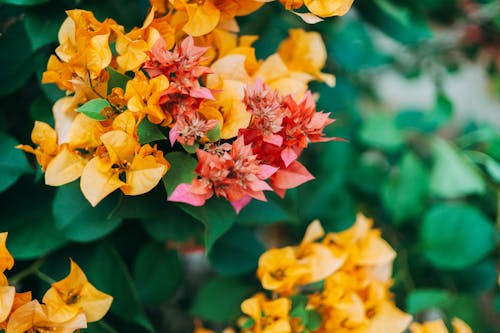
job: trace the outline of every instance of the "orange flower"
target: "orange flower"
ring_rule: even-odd
[[[42,332],[67,333],[72,333],[76,330],[87,327],[87,322],[83,313],[78,314],[64,322],[55,322],[50,319],[45,305],[41,305],[38,301],[34,300],[21,306],[12,313],[7,324],[6,333]]]
[[[7,268],[7,270],[13,269],[12,268],[14,264],[14,260],[12,256],[6,247],[6,241],[8,234],[7,232],[3,232],[1,233],[0,234],[0,273],[4,272]]]
[[[50,320],[57,323],[62,323],[70,321],[74,318],[78,317],[82,311],[87,322],[92,322],[100,320],[106,313],[111,305],[113,299],[114,298],[96,289],[93,285],[89,283],[84,273],[81,269],[75,262],[71,260],[71,265],[70,274],[62,280],[52,284],[52,286],[44,295],[43,300],[47,308],[47,315]]]
[[[280,298],[273,300],[268,300],[264,294],[259,293],[250,298],[245,300],[241,305],[242,312],[254,320],[254,323],[252,327],[244,332],[260,333],[287,333],[291,332],[291,328],[289,320],[289,312],[292,304],[288,298]]]
[[[449,332],[446,326],[442,320],[438,318],[438,320],[431,321],[423,323],[412,323],[410,326],[410,333],[447,333]],[[453,318],[451,322],[455,333],[472,333],[472,329],[464,322],[458,318]]]

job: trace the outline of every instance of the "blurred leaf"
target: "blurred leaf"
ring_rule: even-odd
[[[236,214],[233,208],[229,202],[222,198],[211,198],[201,207],[197,207],[184,204],[178,204],[184,211],[205,225],[205,245],[207,253],[209,254],[216,240],[220,238],[223,234],[229,230],[236,220]]]
[[[433,195],[444,198],[455,198],[471,194],[482,194],[486,190],[484,181],[475,167],[467,158],[458,152],[449,144],[436,136],[432,143],[432,152],[434,159],[434,165],[431,172],[430,179],[430,190]]]
[[[368,151],[360,155],[358,161],[356,161],[350,174],[349,180],[360,190],[368,194],[374,195],[378,195],[381,189],[384,180],[387,176],[389,167],[386,157],[378,152]]]
[[[16,260],[25,260],[38,258],[61,247],[67,242],[63,235],[56,229],[53,216],[50,209],[53,196],[50,188],[40,186],[34,186],[31,179],[22,181],[2,194],[0,202],[0,207],[2,214],[0,229],[10,232],[7,242],[7,247]]]
[[[438,308],[442,309],[447,307],[453,302],[451,293],[445,290],[439,289],[414,289],[409,295],[407,299],[406,307],[406,311],[411,314],[415,315],[427,309],[434,308]]]
[[[102,114],[102,110],[106,107],[111,107],[110,103],[105,99],[99,98],[97,99],[93,99],[82,105],[75,110],[78,112],[80,112],[84,114],[90,118],[100,121],[102,120],[106,120],[106,117]]]
[[[396,222],[401,222],[418,216],[426,207],[429,182],[427,172],[422,164],[412,152],[406,152],[401,161],[395,174],[392,174],[383,185],[381,193],[382,197],[382,202],[391,214]]]
[[[100,321],[89,323],[88,322],[87,327],[84,331],[84,332],[89,333],[118,333],[118,331],[117,331],[109,325],[104,322],[104,320],[98,320]]]
[[[397,127],[394,119],[391,115],[379,112],[368,115],[359,132],[359,138],[365,145],[386,151],[391,152],[401,149],[404,144],[404,137]]]
[[[204,285],[199,292],[196,297],[190,312],[195,316],[199,317],[205,320],[213,321],[219,323],[224,323],[235,319],[241,314],[240,305],[245,298],[252,292],[252,288],[235,279],[219,278],[214,278]]]
[[[212,142],[218,141],[220,138],[221,133],[220,131],[220,129],[221,131],[219,122],[217,122],[216,126],[210,130],[206,133],[207,138]]]
[[[52,209],[55,219],[55,226],[69,239],[81,242],[89,242],[103,237],[111,232],[119,226],[122,221],[120,217],[109,217],[110,214],[117,203],[117,193],[106,198],[97,207],[92,207],[82,194],[78,180],[58,188],[52,205]]]
[[[6,133],[0,131],[0,175],[1,173],[0,182],[0,192],[4,191],[15,183],[21,175],[34,172],[33,170],[29,165],[24,152],[16,148],[15,147],[19,144],[16,140]]]
[[[143,303],[159,303],[168,299],[176,290],[180,284],[182,277],[182,266],[176,251],[166,249],[164,245],[157,243],[148,243],[140,251],[137,256],[134,268],[134,276],[139,296]]]
[[[209,259],[212,266],[216,271],[225,276],[236,276],[252,272],[257,268],[257,263],[260,256],[265,250],[262,244],[256,237],[255,233],[246,228],[236,226],[232,228],[217,241],[210,252]]]
[[[498,276],[495,261],[492,259],[487,259],[469,268],[459,271],[450,271],[450,277],[454,282],[458,289],[470,293],[483,293],[495,287],[497,283]]]
[[[32,120],[36,122],[36,120],[45,122],[54,128],[54,119],[52,111],[52,106],[47,99],[43,96],[39,96],[31,103],[30,108],[30,115]]]
[[[85,272],[90,282],[98,289],[114,297],[110,312],[122,319],[129,322],[134,322],[145,328],[150,332],[154,331],[149,320],[145,315],[141,307],[133,281],[122,258],[119,254],[113,247],[106,243],[98,243],[89,248],[87,252],[83,253],[75,259]]]
[[[0,34],[0,65],[2,69],[2,78],[0,81],[0,96],[6,95],[11,93],[22,87],[33,73],[33,60],[30,42],[22,21],[19,20],[8,27],[4,34]]]
[[[448,269],[463,269],[476,263],[488,254],[491,250],[495,248],[495,240],[494,229],[490,221],[475,207],[463,204],[442,204],[433,207],[424,217],[421,229],[420,239],[424,256],[433,264],[439,268]]]
[[[158,125],[152,123],[145,117],[140,123],[137,129],[138,134],[139,138],[139,141],[141,145],[161,140],[167,140],[167,138],[160,130]]]
[[[191,183],[194,178],[196,177],[196,173],[194,171],[198,163],[197,160],[192,157],[188,154],[181,152],[173,152],[165,155],[165,157],[171,166],[168,172],[163,178],[163,183],[168,194],[170,195],[179,184],[184,183]]]
[[[373,1],[360,1],[356,3],[361,15],[366,21],[370,22],[389,36],[404,44],[413,44],[431,37],[432,34],[423,15],[408,7],[397,5],[389,0],[375,0]]]
[[[281,202],[270,199],[267,203],[259,200],[253,200],[246,206],[242,210],[238,215],[237,222],[245,225],[266,225],[283,222],[298,222],[298,217],[294,214],[286,209],[287,208],[280,204]],[[267,194],[268,198],[273,194]]]
[[[149,236],[157,241],[165,241],[170,240],[180,242],[184,242],[193,237],[201,233],[203,227],[191,217],[176,205],[171,204],[172,207],[162,216],[143,219],[142,220],[144,227]]]
[[[109,77],[107,89],[107,94],[109,95],[112,91],[113,88],[117,87],[122,88],[125,92],[126,86],[128,81],[132,79],[132,78],[126,75],[119,72],[113,68],[111,67],[107,67],[106,69],[109,75]]]
[[[36,7],[27,11],[24,20],[26,31],[33,51],[34,51],[45,45],[58,41],[58,32],[61,25],[64,20],[65,15],[63,10],[54,10],[52,3],[41,7]]]
[[[485,167],[487,172],[490,176],[496,183],[500,184],[500,163],[491,158],[485,162]]]
[[[25,6],[29,6],[36,5],[50,1],[48,0],[0,0],[0,4],[7,4]]]

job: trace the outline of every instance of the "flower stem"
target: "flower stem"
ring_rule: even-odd
[[[23,279],[38,272],[40,267],[41,267],[45,259],[46,258],[40,258],[31,265],[29,266],[25,269],[13,276],[9,279],[9,283],[10,285],[14,285]]]

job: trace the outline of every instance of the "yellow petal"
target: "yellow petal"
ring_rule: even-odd
[[[368,235],[368,237],[363,243],[361,248],[357,262],[360,265],[377,265],[392,262],[396,257],[396,253],[388,243],[377,235],[378,233]]]
[[[104,129],[99,121],[94,120],[81,113],[77,115],[72,124],[69,133],[69,144],[71,149],[86,149],[91,150],[101,144],[100,136],[104,133]]]
[[[120,130],[115,130],[104,133],[101,137],[101,140],[105,146],[108,152],[109,156],[109,160],[113,163],[122,163],[131,162],[134,156],[135,151],[138,144],[136,140],[132,136],[125,132]]]
[[[253,319],[257,321],[261,316],[261,310],[259,302],[257,298],[253,297],[248,299],[247,299],[241,303],[241,311],[249,316]]]
[[[81,290],[80,293],[80,297],[77,304],[83,311],[87,319],[87,322],[94,322],[100,320],[108,311],[110,307],[113,300],[113,297],[96,289],[93,285],[87,282]]]
[[[135,40],[130,42],[129,42],[124,53],[120,54],[116,59],[121,71],[135,71],[147,60],[147,56],[146,51],[150,49],[146,41],[142,40]]]
[[[324,229],[323,229],[319,220],[313,220],[315,221],[311,222],[307,228],[301,244],[304,244],[311,243],[319,239],[325,235]]]
[[[250,82],[250,78],[248,74],[245,69],[245,62],[246,58],[244,55],[236,54],[230,54],[218,60],[212,64],[211,68],[213,72],[223,79],[238,81],[246,83],[246,82]]]
[[[183,26],[183,31],[190,35],[195,36],[199,36],[204,35],[215,29],[220,19],[221,13],[217,7],[213,4],[211,0],[205,0],[202,5],[195,4],[186,4],[185,7],[188,17],[188,22]]]
[[[135,134],[136,120],[134,116],[131,111],[125,111],[116,117],[113,121],[112,127],[116,130],[120,130],[132,136]]]
[[[42,308],[38,301],[34,300],[20,307],[15,311],[11,315],[8,322],[7,326],[6,333],[23,333],[27,331],[35,325],[39,321],[44,318],[44,313]]]
[[[312,13],[321,17],[341,16],[347,13],[347,12],[351,7],[354,1],[355,0],[304,0],[304,4]]]
[[[265,82],[269,82],[283,77],[287,75],[289,70],[283,61],[281,57],[277,54],[273,54],[264,61],[261,65],[259,69],[254,76],[261,78]]]
[[[95,206],[108,195],[125,184],[119,178],[119,174],[110,169],[106,172],[98,171],[99,158],[96,157],[89,161],[82,172],[80,185],[82,192],[91,205]]]
[[[126,173],[126,185],[122,187],[122,191],[127,195],[139,195],[148,192],[158,184],[167,169],[165,165],[158,163],[154,157],[150,155],[145,157],[138,155],[136,155],[130,167]]]
[[[454,331],[454,333],[472,333],[472,329],[463,321],[460,319],[455,317],[455,318],[452,319],[451,323],[453,327]]]
[[[112,54],[108,44],[109,32],[108,34],[98,35],[91,38],[90,43],[86,52],[87,66],[93,78],[99,76],[100,72],[107,67],[110,63],[112,58]]]
[[[53,111],[55,123],[55,130],[57,134],[58,140],[59,145],[69,142],[69,134],[72,123],[78,114],[75,109],[77,102],[74,96],[69,96],[60,98],[53,106]]]
[[[87,161],[75,152],[71,151],[65,146],[64,146],[57,156],[50,161],[45,171],[45,184],[52,186],[60,186],[72,182],[80,177],[87,162]]]
[[[67,305],[62,298],[60,293],[54,288],[50,288],[43,296],[43,303],[47,305],[47,310],[48,320],[59,323],[65,322],[75,317],[81,310],[77,307]]]
[[[378,333],[382,332],[387,333],[400,333],[404,332],[412,320],[412,316],[396,308],[391,302],[387,301],[382,304],[378,310],[376,315],[371,319],[369,326],[366,330],[366,333]],[[430,331],[434,333],[438,333],[441,331]]]
[[[15,296],[15,287],[13,286],[0,286],[0,323],[4,322],[6,320],[10,313],[14,302]]]
[[[12,268],[14,264],[14,260],[12,256],[6,247],[6,241],[8,234],[8,232],[4,232],[0,233],[0,272],[4,272],[3,271],[12,269]]]
[[[55,130],[51,126],[44,122],[39,121],[35,121],[35,124],[31,134],[31,138],[34,143],[40,145],[41,149],[47,154],[54,154],[58,151],[57,140],[57,135]]]

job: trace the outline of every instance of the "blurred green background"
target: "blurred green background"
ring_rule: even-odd
[[[216,327],[239,317],[239,302],[259,288],[254,276],[258,257],[269,244],[287,244],[298,241],[308,223],[318,217],[327,231],[341,230],[351,225],[358,210],[372,217],[399,255],[394,268],[394,291],[398,306],[422,319],[461,317],[478,333],[500,332],[500,295],[498,286],[500,219],[500,9],[499,1],[447,0],[358,0],[348,15],[308,26],[276,3],[267,4],[257,12],[239,20],[242,33],[260,35],[255,45],[259,59],[274,53],[291,28],[300,27],[321,32],[329,53],[326,71],[337,75],[336,88],[316,83],[310,88],[321,95],[318,108],[332,113],[337,122],[328,129],[328,134],[349,140],[312,145],[300,159],[317,179],[287,193],[285,200],[269,195],[269,203],[252,201],[237,217],[225,202],[213,201],[203,209],[185,209],[167,202],[162,187],[144,196],[122,198],[117,192],[92,209],[82,196],[77,182],[57,189],[43,185],[43,177],[32,157],[12,148],[19,143],[29,143],[34,120],[42,120],[52,124],[51,105],[63,94],[54,86],[39,83],[48,59],[57,44],[57,32],[68,8],[91,9],[100,20],[110,16],[129,29],[142,23],[150,3],[144,0],[100,0],[78,1],[48,0],[0,0],[0,231],[9,231],[8,247],[16,259],[16,267],[8,275],[21,291],[31,289],[39,298],[49,285],[38,277],[62,278],[69,270],[69,256],[78,262],[96,286],[116,298],[106,320],[89,326],[89,332],[191,332],[193,316],[209,321]],[[197,247],[205,242],[211,248],[207,259]]]

